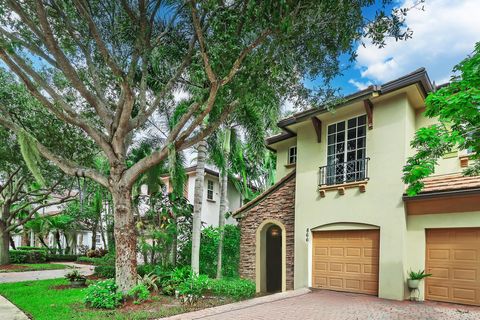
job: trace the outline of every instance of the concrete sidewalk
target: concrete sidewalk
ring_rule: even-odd
[[[34,271],[18,272],[0,273],[0,283],[5,283],[18,282],[40,280],[60,278],[63,278],[65,274],[73,269],[63,269],[61,270],[50,270]],[[93,274],[94,266],[88,265],[78,264],[71,262],[60,262],[59,264],[68,265],[72,267],[78,268],[80,273],[87,276]],[[4,319],[0,317],[0,319]]]
[[[29,318],[19,309],[13,304],[5,298],[2,296],[0,296],[0,319],[5,320],[28,320]]]

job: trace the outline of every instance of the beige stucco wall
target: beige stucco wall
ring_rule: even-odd
[[[282,141],[274,145],[276,150],[277,157],[276,168],[276,172],[275,183],[281,179],[289,173],[295,168],[291,166],[286,166],[288,162],[288,151],[290,147],[295,145],[297,141],[297,137],[292,137],[292,138]],[[298,148],[297,150],[297,160],[298,158]]]
[[[206,174],[204,180],[204,193],[203,197],[201,218],[205,225],[206,226],[218,226],[220,202],[220,189],[219,178],[210,174]],[[228,211],[233,212],[242,206],[241,194],[235,187],[233,183],[229,182],[227,193],[228,202]],[[195,174],[191,175],[188,175],[188,200],[192,205],[194,202],[195,180]],[[213,189],[214,193],[213,201],[207,200],[207,181],[212,180],[214,187]],[[233,217],[229,217],[226,221],[227,224],[232,224],[236,225],[237,221]]]
[[[416,271],[425,269],[426,239],[425,229],[434,228],[450,228],[473,227],[480,227],[480,211],[478,212],[440,214],[433,214],[408,216],[407,225],[407,234],[406,249],[407,257],[406,262],[407,270],[412,270]],[[420,299],[423,300],[425,291],[424,288],[424,281],[422,281],[420,288]]]
[[[461,170],[459,156],[464,155],[466,151],[453,151],[452,154],[445,155],[445,156],[438,160],[438,164],[435,168],[435,175],[439,175],[455,173],[463,171]],[[431,126],[437,122],[437,118],[429,118],[424,116],[425,109],[424,108],[416,110],[415,123],[415,129],[418,130],[419,128]]]
[[[404,191],[404,185],[401,180],[402,169],[411,150],[407,147],[414,130],[414,112],[404,94],[375,104],[373,130],[367,131],[367,154],[370,158],[369,169],[369,180],[365,193],[359,193],[358,188],[346,190],[345,195],[340,195],[335,191],[327,191],[325,198],[321,198],[317,190],[318,180],[318,167],[326,164],[326,134],[328,124],[366,113],[361,106],[351,107],[346,115],[344,111],[341,117],[336,113],[322,116],[322,143],[318,143],[314,129],[309,121],[298,129],[297,144],[297,171],[295,229],[295,288],[310,286],[310,272],[311,251],[306,239],[307,228],[312,229],[326,224],[339,223],[361,223],[380,227],[379,297],[403,300],[405,292],[405,255],[406,220],[402,198]]]

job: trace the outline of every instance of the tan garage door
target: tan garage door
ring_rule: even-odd
[[[350,231],[319,231],[313,233],[312,280],[312,284],[314,288],[320,288],[376,295],[378,294],[379,230],[354,230]]]
[[[426,270],[433,275],[426,279],[426,299],[431,300],[451,302],[476,305],[480,305],[480,228],[465,228],[461,229],[432,229],[426,231],[427,252],[426,253]]]

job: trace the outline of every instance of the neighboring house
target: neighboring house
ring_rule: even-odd
[[[240,276],[256,281],[257,291],[281,291],[308,287],[377,295],[382,298],[402,300],[411,296],[406,284],[408,270],[425,270],[433,275],[420,284],[420,299],[480,305],[480,177],[463,177],[461,172],[468,163],[468,153],[463,151],[446,154],[439,162],[434,176],[425,180],[425,187],[419,195],[411,197],[405,195],[406,187],[402,181],[402,169],[409,157],[415,153],[410,144],[416,130],[435,121],[424,116],[424,99],[433,88],[425,70],[420,70],[380,86],[373,86],[349,96],[332,111],[322,108],[312,109],[292,115],[277,124],[285,132],[267,139],[267,146],[277,153],[277,183],[261,195],[235,212],[241,228],[241,249]]]
[[[201,219],[205,226],[218,226],[219,221],[220,193],[219,173],[216,171],[205,167],[204,188],[204,192],[202,202],[202,208]],[[228,202],[228,207],[227,212],[233,212],[242,206],[242,196],[231,181],[229,181],[227,194]],[[194,200],[194,195],[196,172],[196,165],[185,169],[188,177],[184,192],[185,197],[193,206]],[[173,191],[168,176],[163,176],[162,179],[168,192]],[[236,220],[230,217],[226,219],[226,224],[237,224]]]

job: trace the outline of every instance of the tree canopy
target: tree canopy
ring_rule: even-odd
[[[475,45],[474,52],[453,69],[454,74],[450,83],[429,95],[425,100],[426,107],[425,116],[438,119],[438,123],[431,126],[422,128],[417,131],[414,139],[410,144],[418,151],[415,155],[409,158],[407,164],[404,168],[404,182],[410,185],[407,191],[409,195],[414,195],[421,191],[423,185],[422,180],[434,173],[438,160],[445,154],[454,150],[467,151],[469,156],[474,163],[464,171],[465,175],[480,175],[480,42]]]

